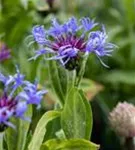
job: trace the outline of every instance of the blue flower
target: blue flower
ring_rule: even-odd
[[[40,49],[36,51],[35,52],[35,56],[32,57],[28,60],[35,60],[39,57],[45,54],[50,53],[56,53],[50,49],[45,50],[47,49]]]
[[[16,105],[15,112],[15,116],[21,118],[21,119],[25,119],[24,114],[27,110],[28,108],[27,102],[25,101],[18,101],[18,103]]]
[[[40,103],[42,99],[44,94],[48,92],[46,90],[42,90],[38,91],[37,82],[34,83],[36,84],[33,84],[29,82],[27,82],[26,87],[25,85],[24,91],[19,94],[19,98],[26,100],[27,104],[36,104],[34,105],[40,106]]]
[[[85,17],[81,19],[81,21],[82,25],[86,32],[87,31],[88,31],[92,29],[99,24],[97,23],[95,23],[94,20],[89,19],[91,18],[86,17],[85,19]]]
[[[0,74],[0,81],[4,83],[5,86],[7,86],[11,83],[12,83],[14,79],[13,80],[13,76],[7,76],[9,77],[4,76],[1,72]]]
[[[7,91],[10,87],[11,91],[10,96],[12,96],[18,87],[19,87],[25,83],[24,78],[25,76],[21,74],[18,68],[16,67],[17,74],[16,72],[16,74],[12,76],[13,75],[5,76],[1,73],[0,74],[0,81],[4,83],[5,87],[5,91]]]
[[[116,46],[114,44],[110,43],[107,42],[107,39],[108,37],[106,33],[104,27],[102,31],[99,31],[91,32],[89,36],[88,42],[86,46],[86,52],[91,53],[95,53],[96,55],[104,66],[105,66],[105,65],[100,58],[100,57],[107,56],[111,56],[111,54],[113,50]]]
[[[12,88],[16,90],[19,86],[23,85],[25,81],[24,80],[25,75],[24,77],[24,75],[20,73],[19,69],[18,68],[16,69],[17,73],[13,76],[14,82],[14,83],[12,87]]]
[[[59,50],[59,56],[56,57],[56,59],[59,58],[62,64],[65,65],[70,59],[71,58],[76,57],[78,53],[79,50],[76,48],[72,48],[72,45],[65,45],[67,46],[62,46]],[[64,60],[63,62],[63,58],[67,58]]]
[[[47,91],[45,90],[38,90],[38,84],[36,81],[34,84],[24,79],[25,76],[24,75],[20,73],[19,69],[17,67],[17,73],[14,75],[4,76],[1,72],[0,75],[0,80],[4,85],[3,94],[4,92],[3,96],[0,96],[0,130],[4,130],[4,126],[11,126],[9,127],[15,128],[15,125],[14,125],[10,122],[10,118],[14,117],[15,118],[19,118],[25,120],[30,120],[30,118],[25,117],[25,112],[27,111],[28,107],[28,105],[33,104],[37,105],[39,108],[40,104],[40,103],[44,95]]]
[[[67,23],[69,30],[71,33],[75,33],[76,32],[80,29],[81,29],[81,26],[79,26],[76,18],[74,17],[72,17],[72,19],[71,17]]]
[[[39,50],[35,52],[35,56],[31,59],[36,59],[40,56],[46,56],[44,60],[56,60],[60,62],[65,68],[70,70],[75,69],[78,67],[80,62],[84,55],[88,54],[95,53],[101,62],[103,64],[100,57],[105,56],[110,56],[114,48],[116,48],[115,44],[109,43],[107,41],[107,35],[105,31],[104,27],[102,27],[102,30],[91,31],[94,27],[99,25],[99,24],[87,17],[83,17],[79,22],[75,17],[73,17],[63,24],[61,24],[55,19],[52,20],[52,26],[47,30],[46,31],[46,36],[43,40],[46,40],[46,37],[47,37],[47,42],[43,45],[42,49],[39,43]],[[33,35],[36,40],[39,37],[36,38],[35,32]],[[50,55],[49,56],[49,57],[45,54],[50,53],[52,54]],[[73,66],[70,69],[69,66]],[[33,28],[33,29],[38,27],[37,26]],[[38,33],[37,29],[37,34],[38,36]],[[71,65],[75,64],[74,65],[74,66]]]
[[[63,26],[59,24],[56,18],[55,18],[53,19],[52,20],[52,26],[48,32],[49,35],[53,36],[57,36],[61,35],[63,31],[62,27]]]
[[[44,45],[46,42],[46,34],[45,30],[43,26],[36,26],[32,29],[32,33],[36,42],[39,44]]]

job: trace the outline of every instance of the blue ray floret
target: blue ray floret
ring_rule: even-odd
[[[77,32],[81,27],[82,26],[79,26],[76,18],[74,17],[72,17],[72,19],[71,17],[67,23],[67,27],[68,26],[70,32],[73,33]]]
[[[35,26],[32,31],[32,33],[34,37],[34,38],[37,43],[42,45],[46,43],[46,39],[45,41],[46,37],[46,35],[45,30],[43,26]]]
[[[22,119],[26,120],[30,120],[30,118],[25,117],[25,112],[27,111],[28,107],[28,105],[33,104],[38,106],[39,108],[40,104],[40,103],[44,95],[47,91],[45,90],[38,90],[38,82],[32,83],[26,80],[24,75],[20,73],[19,69],[17,67],[17,73],[14,75],[12,75],[6,76],[1,73],[0,74],[0,82],[2,82],[4,86],[3,93],[3,95],[0,95],[0,131],[4,124],[4,126],[9,126],[15,128],[15,126],[10,122],[10,118],[13,117]]]
[[[41,56],[46,55],[47,57],[43,57],[47,60],[57,60],[64,66],[66,66],[76,60],[80,61],[80,60],[83,56],[84,55],[94,53],[99,59],[104,66],[107,66],[102,62],[101,57],[106,56],[110,56],[112,52],[116,47],[113,43],[108,43],[107,40],[108,37],[104,27],[99,25],[99,24],[87,17],[84,17],[78,21],[75,17],[73,17],[63,24],[59,23],[55,17],[52,21],[52,26],[47,30],[48,29],[45,30],[43,26],[37,26],[33,27],[32,33],[36,43],[39,44],[39,50],[35,52],[35,56],[31,59],[35,59]],[[47,53],[51,53],[52,55],[49,59],[47,55],[45,54]],[[40,46],[41,48],[40,43],[44,43],[41,49]],[[41,33],[41,29],[36,29],[42,27],[42,31]],[[76,68],[72,67],[71,70]],[[96,26],[97,30],[94,30]],[[43,41],[47,41],[45,42],[41,42]]]
[[[85,31],[88,31],[92,29],[99,24],[97,23],[95,23],[94,20],[89,19],[91,18],[85,17],[81,19],[81,23],[83,28],[84,28]]]
[[[43,97],[43,95],[48,91],[42,90],[38,91],[38,86],[37,88],[38,85],[36,81],[34,84],[33,84],[29,82],[27,82],[26,85],[27,85],[24,89],[24,91],[19,94],[19,97],[25,100],[26,100],[27,104],[34,104],[40,106],[40,103]]]

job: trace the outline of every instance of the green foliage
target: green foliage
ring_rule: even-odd
[[[135,85],[135,72],[131,71],[122,71],[114,70],[114,71],[107,73],[103,76],[103,80],[104,78],[106,83],[107,82],[114,84],[120,84],[121,83],[131,85]]]
[[[5,0],[1,2],[2,8],[0,14],[1,15],[0,20],[1,27],[0,29],[0,33],[4,34],[4,40],[8,45],[9,46],[13,48],[19,44],[20,44],[20,41],[24,39],[24,34],[25,36],[28,30],[31,26],[32,22],[32,15],[31,13],[32,9],[30,8],[26,10],[21,4],[19,0],[14,0],[16,1],[10,0]]]
[[[51,82],[51,86],[52,86],[55,92],[59,99],[60,103],[61,104],[63,105],[65,101],[66,96],[69,89],[73,87],[75,78],[75,73],[74,71],[70,71],[66,70],[61,66],[57,64],[58,63],[54,61],[50,61],[48,62],[49,74]]]
[[[39,150],[42,143],[45,135],[46,133],[46,126],[48,123],[49,122],[54,119],[58,117],[60,117],[60,115],[61,113],[57,111],[49,111],[45,113],[39,121],[32,137],[32,139],[29,145],[28,149],[31,150]]]
[[[114,52],[112,58],[102,60],[111,68],[108,69],[104,68],[95,57],[91,56],[88,61],[86,68],[85,77],[91,80],[82,80],[80,87],[85,92],[91,94],[91,90],[98,91],[94,81],[99,82],[105,87],[103,92],[98,94],[94,99],[95,100],[92,104],[93,109],[96,110],[94,113],[95,128],[93,130],[92,141],[97,141],[102,145],[102,149],[105,150],[109,148],[120,149],[120,141],[114,142],[116,135],[110,136],[112,132],[108,126],[108,112],[121,100],[129,101],[130,99],[134,104],[135,98],[134,92],[135,80],[135,66],[134,64],[135,58],[135,5],[134,0],[78,0],[60,1],[60,5],[58,5],[58,13],[54,14],[50,13],[46,2],[41,2],[40,8],[42,8],[39,14],[39,0],[0,0],[0,40],[6,43],[6,44],[11,50],[12,58],[5,62],[0,63],[0,72],[13,73],[15,69],[14,65],[17,63],[20,67],[21,71],[26,74],[26,78],[32,81],[36,78],[39,78],[41,88],[46,85],[50,92],[53,86],[57,99],[53,94],[53,103],[50,104],[52,109],[58,99],[63,108],[62,115],[58,111],[45,113],[41,119],[41,114],[51,108],[45,105],[50,99],[46,98],[43,106],[42,107],[42,113],[34,118],[39,121],[35,130],[34,135],[31,130],[30,123],[26,121],[12,120],[16,126],[16,130],[9,128],[6,132],[6,141],[8,142],[6,150],[23,150],[28,137],[27,145],[29,145],[29,150],[38,150],[41,145],[43,150],[56,150],[64,148],[65,149],[78,149],[82,146],[89,145],[91,143],[81,138],[84,138],[88,140],[91,135],[90,131],[92,130],[92,116],[91,109],[82,91],[73,88],[75,75],[74,72],[69,72],[65,70],[54,61],[50,61],[49,64],[38,59],[38,60],[29,62],[28,59],[32,56],[29,51],[28,42],[25,38],[31,33],[31,29],[34,24],[44,24],[47,28],[51,18],[56,16],[59,20],[63,21],[70,16],[76,16],[79,18],[85,16],[91,16],[102,23],[106,25],[107,29],[109,40],[118,45],[118,49]],[[60,130],[62,126],[64,133],[68,139],[58,139],[56,132]],[[98,128],[102,133],[95,134]],[[36,126],[35,122],[32,122],[33,126]],[[60,0],[56,0],[55,6],[58,2]],[[109,142],[105,140],[109,138]],[[47,64],[49,68],[47,71]],[[100,117],[102,120],[100,123]],[[47,15],[46,12],[46,7],[47,9]]]
[[[89,141],[82,139],[78,139],[62,140],[57,140],[53,139],[48,141],[43,144],[40,150],[97,150],[99,149],[99,145],[97,145]]]
[[[63,111],[62,110],[61,119],[62,129],[63,129],[67,138],[82,138],[89,139],[92,129],[92,114],[90,106],[82,91],[78,91],[76,88],[72,88],[69,92],[67,96]]]

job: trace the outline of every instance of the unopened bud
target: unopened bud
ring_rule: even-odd
[[[113,110],[110,114],[109,118],[111,126],[114,131],[121,136],[128,137],[134,137],[135,135],[135,106],[132,104],[130,104],[126,102],[122,103],[118,103],[118,104]]]

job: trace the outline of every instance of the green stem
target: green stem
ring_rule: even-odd
[[[4,150],[3,145],[4,132],[0,132],[0,150]]]
[[[85,55],[81,65],[81,67],[78,74],[78,79],[76,81],[75,86],[78,87],[79,87],[82,77],[83,78],[85,71],[86,64],[88,59],[88,55]]]
[[[68,71],[68,82],[69,80],[68,86],[69,88],[74,87],[76,78],[76,71],[74,70],[72,71]]]

